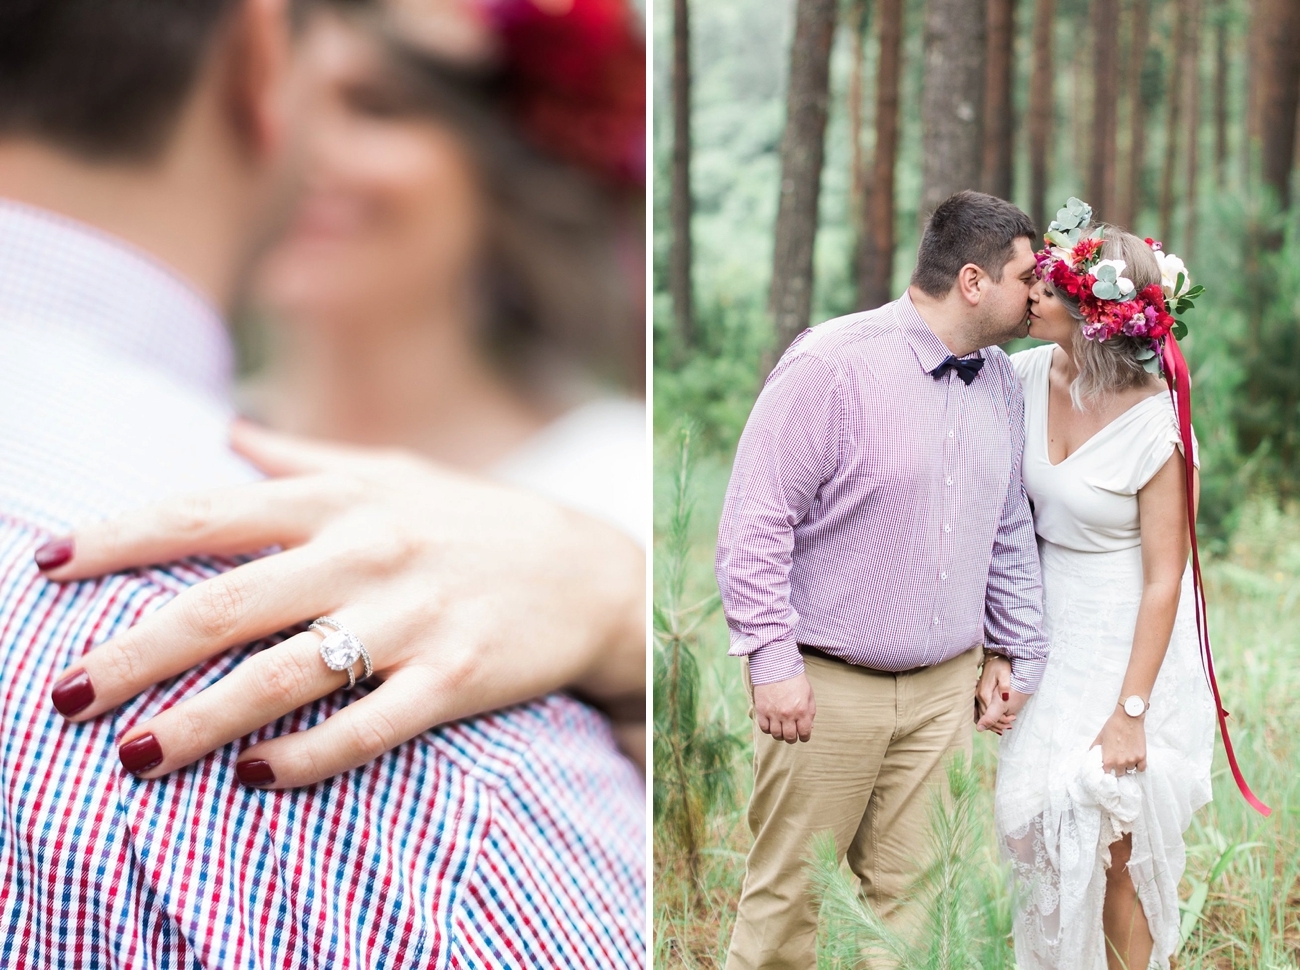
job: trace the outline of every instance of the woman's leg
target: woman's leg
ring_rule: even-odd
[[[1107,943],[1108,970],[1147,970],[1153,949],[1153,939],[1133,881],[1126,867],[1131,855],[1131,834],[1110,845],[1111,864],[1107,872],[1107,882],[1103,913],[1103,927]]]

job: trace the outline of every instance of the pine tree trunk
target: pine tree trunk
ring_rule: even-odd
[[[1093,21],[1094,59],[1093,133],[1088,180],[1089,201],[1099,220],[1115,220],[1115,177],[1119,84],[1119,0],[1093,0],[1091,7]]]
[[[850,153],[849,208],[851,219],[858,219],[857,232],[859,236],[863,230],[861,220],[865,175],[862,153],[862,122],[865,15],[867,0],[849,0],[846,23],[850,38],[850,73],[846,103],[848,120]]]
[[[872,309],[888,302],[896,296],[892,291],[893,261],[895,245],[895,175],[898,146],[898,115],[901,72],[904,0],[878,0],[877,17],[880,47],[876,91],[875,148],[865,207],[865,231],[859,253],[859,306],[864,309]]]
[[[1228,32],[1226,0],[1219,0],[1215,26],[1215,64],[1213,85],[1214,111],[1214,181],[1219,190],[1226,189],[1226,168],[1228,152],[1228,117],[1227,104],[1228,82]]]
[[[1181,123],[1182,94],[1185,86],[1180,83],[1180,75],[1184,62],[1181,56],[1185,43],[1188,0],[1177,0],[1173,38],[1169,80],[1166,91],[1167,102],[1166,119],[1166,140],[1159,209],[1159,233],[1162,240],[1168,241],[1171,233],[1174,205],[1174,181]]]
[[[1201,0],[1187,0],[1188,13],[1187,36],[1187,48],[1185,54],[1184,83],[1186,87],[1187,111],[1187,184],[1185,193],[1187,210],[1183,247],[1186,260],[1193,258],[1196,249],[1199,161],[1200,103],[1200,40]]]
[[[983,149],[982,180],[984,191],[1004,199],[1011,199],[1013,183],[1014,118],[1012,96],[1015,29],[1015,0],[988,0],[987,13],[988,47],[985,94],[984,145]]]
[[[1244,119],[1244,136],[1241,143],[1243,181],[1248,191],[1255,185],[1260,133],[1259,85],[1260,64],[1262,53],[1264,27],[1260,17],[1263,0],[1247,0],[1249,15],[1246,58],[1247,72],[1247,86],[1246,109]]]
[[[837,14],[837,0],[798,0],[788,82],[786,121],[781,150],[782,161],[779,204],[774,235],[773,269],[769,305],[776,329],[776,345],[768,361],[770,367],[798,333],[808,326],[812,303],[814,245],[818,221],[818,206],[828,108],[829,60]]]
[[[1030,216],[1041,233],[1048,225],[1046,202],[1048,170],[1048,155],[1054,109],[1053,72],[1053,48],[1055,5],[1054,0],[1036,0],[1034,18],[1033,45],[1033,63],[1029,99]]]
[[[1261,23],[1267,25],[1261,36],[1258,84],[1261,177],[1264,185],[1270,187],[1283,208],[1290,207],[1290,178],[1294,160],[1297,108],[1300,97],[1300,4],[1293,0],[1260,0],[1258,9]]]
[[[922,195],[918,214],[925,220],[938,204],[955,192],[980,187],[987,17],[986,0],[927,0],[924,37],[925,67],[922,107]]]
[[[672,93],[673,133],[671,202],[672,244],[670,258],[670,291],[678,335],[683,345],[689,347],[696,342],[693,308],[691,219],[692,209],[690,167],[691,155],[690,118],[691,110],[690,41],[688,0],[674,0]]]
[[[1119,225],[1132,230],[1141,212],[1141,181],[1144,168],[1146,141],[1146,106],[1142,94],[1142,71],[1149,42],[1150,24],[1150,0],[1133,0],[1131,28],[1131,45],[1124,75],[1124,80],[1129,106],[1129,146],[1124,158],[1122,182],[1117,191],[1117,206],[1116,221]]]

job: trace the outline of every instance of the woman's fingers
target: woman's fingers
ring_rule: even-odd
[[[221,680],[194,697],[172,707],[126,733],[119,741],[119,755],[125,768],[144,778],[156,778],[196,761],[217,748],[245,736],[263,726],[339,688],[348,682],[346,673],[332,670],[324,664],[319,651],[322,636],[309,630],[253,655]]]
[[[225,555],[250,552],[276,545],[294,546],[308,538],[326,510],[309,483],[287,479],[253,483],[173,498],[150,507],[78,529],[73,535],[56,539],[37,550],[36,559],[46,576],[57,581],[77,580],[139,566],[168,562],[196,554]]]
[[[83,721],[118,706],[150,685],[186,671],[208,657],[232,646],[253,641],[300,622],[305,618],[323,615],[337,605],[332,564],[321,565],[317,555],[307,549],[295,549],[253,561],[189,588],[134,627],[89,652],[62,676],[51,694],[56,707],[68,720]]]
[[[292,733],[255,745],[241,754],[236,770],[244,783],[267,788],[291,788],[315,783],[366,764],[397,745],[450,718],[448,711],[438,711],[440,681],[413,666],[394,673],[374,691],[339,710],[321,724],[306,731]]]

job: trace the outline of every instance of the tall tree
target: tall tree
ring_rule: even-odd
[[[865,168],[862,157],[862,124],[864,45],[869,0],[849,0],[846,12],[846,26],[849,32],[851,53],[847,105],[850,152],[850,192],[849,209],[852,218],[857,219],[862,210],[865,175]]]
[[[672,241],[670,259],[670,288],[673,311],[679,337],[684,345],[691,346],[696,340],[693,308],[691,219],[693,211],[690,174],[691,152],[691,94],[689,7],[688,0],[674,0],[672,94],[673,132],[671,202]]]
[[[786,123],[781,148],[780,195],[774,237],[773,267],[769,303],[776,330],[776,347],[768,362],[770,367],[798,333],[808,326],[811,308],[813,281],[813,253],[818,220],[818,206],[828,108],[829,60],[837,14],[837,0],[797,0],[787,93]]]
[[[1173,10],[1174,24],[1169,80],[1166,90],[1167,107],[1166,112],[1166,139],[1159,205],[1159,237],[1168,243],[1172,229],[1172,223],[1175,200],[1174,185],[1178,149],[1182,124],[1181,112],[1184,86],[1178,82],[1185,63],[1182,53],[1185,47],[1188,0],[1178,0]]]
[[[986,71],[984,128],[983,135],[982,184],[985,192],[1010,200],[1013,182],[1014,117],[1012,99],[1015,28],[1015,0],[988,0],[987,13],[988,49]]]
[[[979,188],[982,157],[982,131],[987,17],[986,0],[927,0],[924,36],[925,66],[922,105],[922,194],[919,213],[924,220],[943,199],[960,190]]]
[[[1146,104],[1142,90],[1142,80],[1150,33],[1150,0],[1133,0],[1132,8],[1130,49],[1124,72],[1124,82],[1129,108],[1129,149],[1123,156],[1123,173],[1117,191],[1116,223],[1130,229],[1135,225],[1141,209],[1141,185],[1146,146]]]
[[[898,116],[903,34],[903,0],[878,0],[877,22],[880,46],[876,89],[875,144],[871,175],[866,192],[864,226],[859,252],[858,281],[858,304],[863,309],[875,308],[893,299],[892,283],[895,242],[895,172],[898,147]]]
[[[1093,132],[1087,181],[1089,200],[1100,219],[1115,220],[1115,168],[1116,164],[1119,87],[1119,0],[1094,0],[1091,5],[1094,48]]]
[[[1264,184],[1270,187],[1283,207],[1288,207],[1290,200],[1290,177],[1295,157],[1297,106],[1300,99],[1300,4],[1293,0],[1259,0],[1258,13],[1261,22],[1268,25],[1261,37],[1258,88],[1261,176]]]
[[[1199,137],[1200,129],[1200,74],[1201,0],[1187,0],[1188,11],[1186,63],[1182,78],[1186,89],[1187,115],[1187,184],[1185,193],[1187,210],[1183,247],[1186,257],[1190,259],[1194,255],[1198,222]]]
[[[1228,13],[1227,0],[1217,0],[1214,25],[1215,37],[1215,56],[1213,88],[1214,142],[1214,178],[1217,189],[1226,189],[1226,167],[1228,151],[1228,109],[1227,105],[1228,85]]]
[[[1029,99],[1030,216],[1041,233],[1048,225],[1046,202],[1048,167],[1048,154],[1054,109],[1053,50],[1055,7],[1055,0],[1036,0],[1034,18],[1033,43],[1033,63]]]

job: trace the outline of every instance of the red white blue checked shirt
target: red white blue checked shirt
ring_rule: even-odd
[[[766,382],[740,440],[720,525],[716,570],[731,637],[731,655],[748,657],[753,683],[764,684],[797,676],[804,668],[797,644],[810,645],[855,664],[883,671],[900,671],[943,662],[982,642],[1010,657],[1016,690],[1036,690],[1048,652],[1041,621],[1041,579],[1030,506],[1021,481],[1024,428],[1022,389],[1006,355],[996,347],[981,351],[985,364],[968,387],[953,369],[937,380],[929,373],[951,355],[906,296],[877,310],[832,320],[802,334],[787,350]]]
[[[247,480],[254,474],[224,449],[230,352],[219,318],[193,291],[150,260],[90,229],[0,201],[0,968],[213,968],[361,968],[642,967],[645,960],[644,788],[638,772],[618,754],[603,718],[562,694],[430,731],[363,767],[307,789],[259,792],[239,784],[232,769],[239,749],[258,740],[315,725],[350,699],[346,691],[331,695],[159,781],[141,781],[120,768],[115,741],[132,726],[216,681],[264,643],[227,652],[85,724],[67,724],[49,702],[55,676],[74,660],[228,563],[192,561],[68,585],[49,584],[33,568],[32,551],[54,532],[179,491]]]

